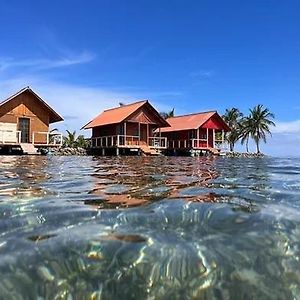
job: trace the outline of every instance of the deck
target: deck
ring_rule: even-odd
[[[57,132],[33,132],[31,138],[29,141],[24,139],[22,136],[21,131],[9,130],[0,130],[0,150],[4,150],[4,153],[10,153],[14,151],[26,153],[30,154],[34,154],[37,152],[32,149],[46,148],[57,147],[61,147],[63,142],[63,137],[61,133]]]
[[[225,139],[214,139],[212,145],[210,145],[209,140],[205,138],[206,139],[197,139],[175,140],[168,140],[167,145],[167,147],[168,151],[181,152],[187,153],[196,154],[196,155],[203,152],[206,153],[208,152],[215,155],[221,154],[220,153],[228,150],[227,142],[226,144],[224,140]]]
[[[141,136],[121,135],[114,135],[110,136],[92,137],[91,142],[92,149],[115,149],[118,156],[119,150],[122,149],[132,151],[141,151],[145,154],[153,155],[158,154],[160,150],[167,149],[167,138],[163,137],[147,137],[147,141],[141,140]],[[104,150],[103,154],[106,152]]]

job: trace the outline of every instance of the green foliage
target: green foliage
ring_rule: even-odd
[[[169,118],[174,117],[175,113],[175,109],[174,107],[171,111],[167,112],[161,112],[160,114],[164,119],[168,119]]]
[[[88,148],[90,145],[89,141],[82,135],[78,135],[80,136],[76,137],[76,131],[71,132],[68,130],[66,130],[67,134],[67,135],[63,137],[63,147],[79,148]]]
[[[241,123],[243,116],[243,114],[236,108],[232,108],[230,109],[226,109],[225,113],[223,116],[223,118],[228,125],[231,129],[231,131],[227,133],[226,134],[225,138],[229,144],[230,150],[230,151],[234,151],[235,144],[237,143],[241,136]]]
[[[251,109],[249,115],[245,117],[243,115],[237,108],[227,109],[223,117],[231,129],[231,132],[226,134],[226,139],[230,146],[230,151],[234,151],[234,146],[240,139],[242,144],[246,144],[247,153],[249,151],[249,142],[250,138],[254,140],[257,149],[257,153],[260,153],[259,145],[261,140],[266,143],[267,134],[271,134],[270,130],[270,126],[275,126],[275,123],[271,120],[274,119],[274,114],[270,112],[268,108],[265,108],[260,104]]]
[[[271,136],[270,127],[271,126],[275,126],[275,123],[271,120],[275,118],[274,114],[270,112],[268,108],[264,108],[263,105],[259,104],[252,109],[250,109],[250,114],[249,118],[251,121],[248,126],[249,128],[250,134],[256,145],[257,151],[257,153],[261,153],[260,152],[259,144],[261,140],[265,143],[266,143],[266,138],[269,133]]]

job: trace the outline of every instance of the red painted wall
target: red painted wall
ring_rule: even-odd
[[[212,117],[205,123],[200,127],[204,128],[214,129],[221,130],[227,130],[219,116],[215,115]]]

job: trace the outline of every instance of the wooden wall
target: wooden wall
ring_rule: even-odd
[[[121,124],[115,124],[96,127],[92,129],[92,137],[114,136],[115,135],[124,135],[124,123],[119,123]],[[155,136],[154,135],[154,129],[157,129],[156,125],[150,124],[148,124],[149,131],[147,134],[147,124],[140,124],[140,133],[141,137],[140,140],[142,144],[146,144],[147,142],[147,138]],[[138,123],[132,122],[126,122],[126,135],[129,136],[138,136],[139,131],[139,127]]]
[[[224,123],[223,123],[221,118],[217,115],[216,114],[213,116],[206,122],[202,125],[202,128],[206,128],[220,130],[226,130],[226,127],[224,127]]]
[[[15,123],[18,129],[18,119],[23,117],[30,119],[30,143],[32,140],[32,133],[38,131],[47,132],[49,129],[49,113],[45,107],[41,102],[34,97],[30,92],[26,91],[15,98],[0,107],[0,122]],[[46,143],[46,135],[37,135],[35,139],[35,143]]]
[[[157,123],[157,119],[155,115],[150,111],[149,112],[149,108],[145,107],[142,107],[134,114],[128,119],[128,121],[137,122],[145,124],[155,124]]]
[[[96,127],[92,128],[92,137],[110,136],[116,135],[121,133],[117,133],[119,130],[119,125],[115,124],[111,124],[113,125],[108,125]]]

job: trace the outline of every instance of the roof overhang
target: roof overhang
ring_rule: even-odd
[[[55,111],[51,108],[49,104],[48,104],[37,94],[28,86],[27,86],[11,96],[6,99],[0,103],[0,107],[11,101],[17,97],[18,96],[26,92],[28,92],[32,94],[46,109],[50,112],[51,118],[49,118],[49,123],[53,123],[61,121],[63,121],[63,118]]]

